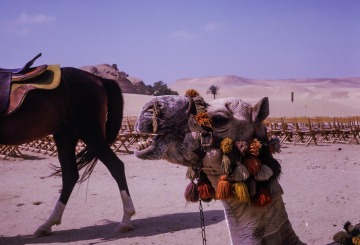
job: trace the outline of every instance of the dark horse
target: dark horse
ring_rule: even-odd
[[[12,145],[25,143],[52,134],[56,143],[62,174],[62,188],[60,197],[47,221],[35,231],[35,236],[49,235],[52,226],[60,224],[62,215],[71,193],[79,178],[79,165],[94,164],[97,159],[101,160],[109,170],[116,181],[120,190],[120,195],[122,199],[124,215],[122,220],[115,230],[121,232],[132,229],[131,216],[135,214],[135,210],[129,192],[125,175],[124,164],[116,155],[109,146],[116,138],[121,125],[123,114],[123,98],[121,90],[116,81],[102,78],[78,69],[68,67],[61,69],[61,78],[60,85],[54,90],[34,90],[29,93],[18,110],[12,114],[5,116],[0,116],[0,144],[7,144]],[[87,148],[77,155],[74,150],[79,139],[86,143]]]

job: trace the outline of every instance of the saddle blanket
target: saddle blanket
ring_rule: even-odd
[[[41,89],[48,90],[55,89],[60,83],[61,74],[60,65],[48,65],[47,70],[40,75],[28,80],[22,81],[12,81],[10,97],[9,104],[8,108],[3,115],[4,116],[14,113],[21,105],[25,98],[27,93],[33,90],[37,89]]]

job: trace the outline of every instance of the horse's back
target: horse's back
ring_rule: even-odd
[[[0,118],[0,144],[19,144],[34,140],[56,132],[60,130],[64,127],[68,127],[72,129],[98,127],[96,124],[103,123],[106,117],[107,109],[107,92],[104,84],[108,83],[112,84],[117,82],[110,80],[101,78],[88,72],[75,68],[69,67],[61,68],[61,81],[59,86],[52,90],[34,90],[28,93],[21,106],[17,111],[10,115]]]

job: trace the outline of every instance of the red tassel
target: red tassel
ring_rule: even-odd
[[[244,164],[247,168],[251,175],[252,174],[253,176],[257,173],[261,166],[261,163],[259,159],[255,157],[251,156],[248,157],[244,159]]]
[[[198,202],[199,200],[199,194],[198,189],[196,185],[192,180],[187,186],[185,190],[184,196],[186,200],[186,201],[191,202]]]
[[[206,184],[208,183],[199,182],[198,185],[199,198],[202,200],[208,200],[214,198],[215,194],[215,192],[214,188],[210,185]]]
[[[263,188],[259,190],[258,193],[255,198],[254,203],[257,206],[265,206],[271,203],[271,196],[269,191]]]
[[[215,190],[212,185],[210,181],[204,173],[200,174],[200,178],[197,184],[198,191],[199,193],[199,197],[201,200],[210,201],[214,198],[215,194]]]
[[[223,200],[228,199],[232,196],[231,185],[229,181],[228,182],[227,177],[226,175],[222,175],[220,178],[220,180],[218,182],[216,190],[216,195],[215,193],[216,199],[218,199]]]

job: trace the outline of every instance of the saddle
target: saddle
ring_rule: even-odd
[[[11,69],[0,68],[0,116],[8,115],[12,113],[19,108],[27,93],[32,90],[37,89],[52,89],[57,87],[60,82],[60,65],[42,65],[35,67],[31,67],[37,58],[38,59],[41,55],[41,53],[35,57],[31,60],[25,64],[23,68]]]

